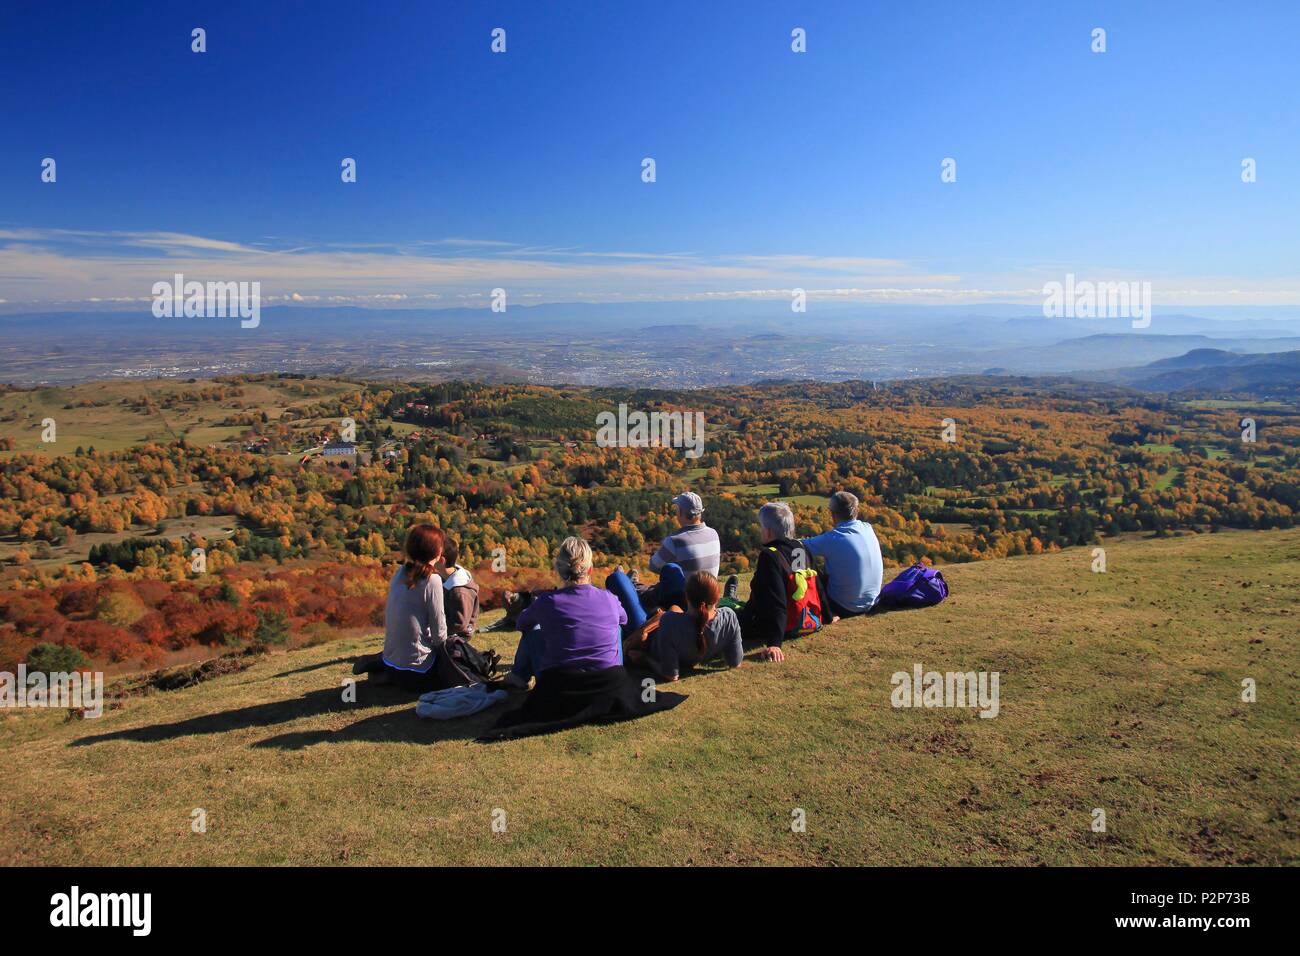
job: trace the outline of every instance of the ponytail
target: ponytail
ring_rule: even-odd
[[[716,606],[721,596],[721,590],[717,578],[708,572],[698,571],[691,575],[686,582],[686,595],[690,613],[695,625],[697,650],[701,659],[707,654],[708,646],[706,631],[716,612]]]
[[[414,525],[408,533],[405,544],[407,559],[404,565],[406,587],[410,589],[415,587],[417,583],[428,579],[434,573],[434,565],[443,552],[443,533],[437,527],[428,524]]]
[[[706,615],[706,607],[694,607],[692,613],[696,629],[696,638],[697,652],[702,660],[707,653],[708,645],[706,633],[707,627],[711,619],[711,615]]]

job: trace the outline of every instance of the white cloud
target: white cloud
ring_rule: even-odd
[[[260,281],[265,301],[352,303],[393,306],[430,304],[441,300],[482,301],[492,288],[505,287],[515,301],[626,301],[788,298],[795,287],[812,297],[842,301],[944,303],[1003,301],[1041,302],[1043,283],[1064,275],[1041,262],[1016,273],[975,276],[930,270],[898,258],[838,255],[653,253],[522,246],[498,240],[453,238],[396,244],[304,245],[266,237],[253,244],[172,232],[107,232],[0,228],[0,292],[9,309],[82,303],[124,307],[149,300],[152,283],[180,274],[197,281]],[[1094,280],[1151,279],[1155,301],[1192,303],[1300,303],[1293,279],[1246,282],[1238,278],[1170,277],[1094,272],[1078,267],[1067,270]]]

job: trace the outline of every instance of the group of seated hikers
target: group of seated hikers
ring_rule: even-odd
[[[741,665],[745,645],[762,647],[759,660],[784,661],[783,643],[843,618],[870,612],[882,587],[883,563],[879,544],[871,525],[858,519],[858,499],[842,490],[828,499],[834,526],[816,537],[796,540],[794,512],[783,502],[766,503],[757,511],[762,541],[747,601],[738,600],[738,578],[733,574],[722,588],[717,578],[721,555],[719,535],[704,522],[704,506],[699,494],[684,492],[673,499],[678,529],[667,537],[649,562],[659,581],[642,586],[637,572],[611,571],[603,588],[591,584],[593,557],[589,544],[578,536],[564,539],[553,563],[560,585],[551,591],[509,596],[506,618],[522,633],[505,685],[522,690],[535,683],[515,723],[627,717],[657,709],[625,671],[625,663],[648,669],[661,681],[676,681],[682,670],[719,657],[729,668]],[[403,689],[424,693],[461,683],[456,670],[440,660],[457,641],[468,641],[477,629],[478,588],[469,572],[458,564],[457,545],[431,524],[411,527],[405,544],[406,560],[390,581],[385,614],[385,640],[382,654],[357,666]],[[814,569],[812,557],[822,558],[824,571]]]

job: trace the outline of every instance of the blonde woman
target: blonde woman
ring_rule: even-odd
[[[665,690],[647,695],[642,682],[628,673],[622,665],[620,631],[628,616],[616,597],[607,590],[591,586],[592,553],[589,546],[579,538],[569,537],[560,546],[554,566],[564,585],[555,591],[538,595],[516,620],[523,633],[508,683],[520,687],[535,675],[536,682],[517,708],[506,711],[481,740],[499,740],[557,731],[586,723],[602,723],[633,719],[674,707],[686,698]]]
[[[579,537],[568,537],[561,543],[554,561],[554,569],[563,584],[557,590],[538,594],[516,620],[522,635],[506,684],[519,688],[527,687],[530,679],[547,671],[586,672],[618,667],[622,664],[621,628],[627,621],[626,613],[616,597],[608,591],[591,585],[592,553],[589,545]]]

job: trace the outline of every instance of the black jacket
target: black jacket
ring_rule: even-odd
[[[632,719],[672,708],[686,699],[685,695],[657,689],[648,700],[642,683],[620,665],[593,671],[576,672],[554,667],[539,674],[534,687],[526,696],[521,706],[502,715],[493,727],[480,737],[481,741],[501,740],[553,732],[586,723],[602,723]]]
[[[797,539],[778,539],[765,545],[760,553],[751,585],[750,597],[740,617],[745,642],[780,647],[784,639],[787,615],[787,580],[790,569],[796,565],[797,555],[801,556],[802,567],[813,567],[812,556]],[[823,609],[828,608],[823,575],[818,574],[816,582]]]

